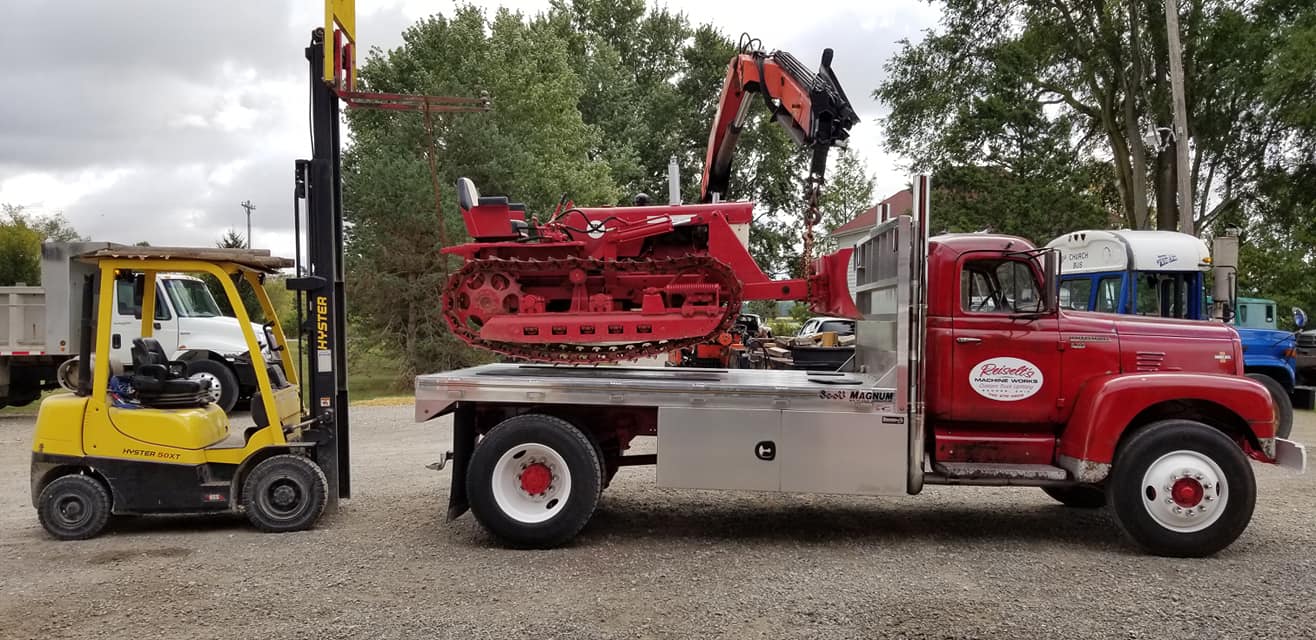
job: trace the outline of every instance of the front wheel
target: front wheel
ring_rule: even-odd
[[[1264,385],[1271,396],[1276,416],[1275,436],[1281,438],[1289,438],[1292,428],[1294,416],[1294,410],[1290,396],[1283,385],[1273,377],[1259,373],[1251,373],[1246,376]]]
[[[1119,447],[1107,487],[1108,498],[1119,526],[1133,541],[1154,554],[1175,557],[1199,557],[1211,555],[1226,547],[1239,537],[1250,521],[1255,503],[1255,479],[1250,464],[1239,446],[1223,433],[1205,424],[1187,420],[1167,420],[1149,425],[1131,436]]]
[[[254,467],[243,482],[242,502],[249,520],[256,528],[266,532],[279,533],[305,530],[311,528],[322,514],[327,503],[328,489],[324,473],[313,461],[301,455],[283,454],[264,459]]]
[[[473,451],[467,471],[467,491],[472,512],[481,525],[498,539],[511,546],[529,548],[551,548],[570,541],[588,522],[598,503],[602,482],[602,468],[596,448],[587,436],[569,422],[551,416],[528,414],[507,419],[489,431]]]

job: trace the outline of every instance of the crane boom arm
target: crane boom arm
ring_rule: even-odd
[[[734,150],[748,116],[753,93],[760,93],[772,114],[798,145],[814,148],[810,178],[821,182],[828,150],[846,140],[858,117],[831,69],[832,49],[825,49],[819,71],[814,74],[789,53],[750,51],[740,53],[730,63],[710,135],[700,193],[700,202],[711,202],[716,194],[726,194]]]

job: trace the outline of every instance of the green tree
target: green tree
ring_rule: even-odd
[[[475,7],[463,6],[449,16],[436,15],[421,21],[404,32],[402,47],[388,52],[374,51],[362,66],[360,77],[368,90],[437,95],[477,95],[486,91],[495,102],[493,112],[439,118],[435,130],[442,184],[452,185],[458,176],[470,177],[484,194],[505,194],[544,216],[566,191],[578,202],[616,202],[617,192],[606,161],[591,153],[600,147],[600,132],[583,121],[578,105],[585,90],[570,55],[569,44],[551,26],[502,9],[490,17]],[[441,291],[451,264],[440,254],[443,224],[450,244],[465,234],[452,192],[439,202],[443,220],[435,221],[434,195],[418,143],[424,134],[419,115],[352,111],[348,116],[355,142],[344,158],[344,193],[347,222],[348,299],[367,331],[399,350],[407,372],[468,365],[488,357],[466,348],[447,332],[440,310]]]
[[[875,204],[874,192],[875,180],[867,171],[861,158],[853,150],[845,149],[834,157],[820,201],[820,223],[822,228],[816,231],[820,240],[817,254],[833,251],[836,246],[830,235],[835,229],[849,222]]]
[[[554,0],[546,11],[530,18],[503,9],[490,14],[469,6],[419,21],[405,32],[401,48],[369,53],[359,75],[366,90],[417,94],[474,96],[486,91],[495,105],[490,113],[438,116],[433,130],[441,185],[451,185],[458,176],[470,177],[485,195],[507,195],[543,220],[564,193],[581,205],[629,203],[639,191],[665,202],[668,161],[674,155],[682,171],[682,197],[687,203],[697,199],[708,131],[736,44],[711,25],[692,26],[685,16],[635,0]],[[427,145],[420,115],[350,110],[347,115],[354,143],[344,156],[344,196],[347,231],[348,296],[356,327],[376,340],[374,347],[394,350],[409,372],[457,367],[487,359],[449,336],[439,303],[447,275],[458,263],[438,253],[443,246],[459,243],[466,234],[452,194],[445,189],[437,205],[424,157]],[[798,276],[805,157],[758,103],[741,137],[727,199],[754,199],[757,219],[751,230],[751,252],[769,274]]]
[[[20,282],[37,286],[40,282],[41,243],[46,242],[60,242],[75,241],[83,239],[60,212],[46,216],[31,215],[21,205],[0,204],[0,286],[12,285]]]
[[[1282,158],[1289,139],[1275,114],[1300,111],[1306,95],[1292,73],[1270,74],[1271,100],[1266,97],[1267,76],[1286,25],[1300,23],[1295,15],[1312,12],[1286,0],[1240,3],[1227,0],[1202,0],[1184,5],[1182,27],[1192,165],[1175,167],[1174,141],[1157,140],[1147,145],[1148,130],[1172,126],[1163,4],[1153,0],[1135,0],[1114,5],[1098,0],[1026,0],[1015,3],[982,3],[975,0],[947,0],[940,25],[918,44],[907,43],[888,65],[888,78],[874,95],[892,107],[886,122],[889,147],[917,159],[922,169],[967,166],[1005,169],[1014,180],[1038,185],[1059,178],[1067,195],[1102,194],[1102,204],[1117,212],[1128,228],[1178,228],[1175,172],[1191,171],[1198,230],[1226,211],[1249,206],[1258,196],[1259,180]],[[1307,59],[1301,33],[1294,33],[1295,47],[1283,50],[1297,61]],[[1093,172],[1082,169],[1095,161],[1106,166],[1094,175],[1105,183],[1092,187]],[[1051,171],[1070,165],[1080,171]]]

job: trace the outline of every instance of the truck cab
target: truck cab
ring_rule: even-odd
[[[1236,236],[1217,240],[1233,240],[1234,251],[1218,251],[1214,261],[1206,242],[1191,235],[1170,231],[1128,230],[1085,230],[1067,234],[1051,241],[1046,247],[1060,251],[1060,303],[1063,308],[1168,319],[1209,320],[1214,316],[1236,326],[1243,347],[1243,373],[1256,379],[1270,390],[1280,421],[1279,433],[1286,437],[1291,429],[1296,388],[1295,336],[1276,328],[1274,302],[1236,296],[1233,283],[1236,279]],[[1215,269],[1215,300],[1206,295],[1206,272]]]
[[[156,279],[156,291],[154,336],[166,352],[176,357],[184,355],[190,350],[204,349],[231,359],[240,357],[247,351],[241,327],[234,318],[223,314],[203,279],[183,274],[159,274]],[[135,337],[140,321],[140,306],[135,306],[132,298],[133,282],[124,280],[116,283],[115,294],[115,311],[112,356],[125,362],[130,361],[131,338]],[[267,349],[262,332],[256,335],[263,351]],[[261,324],[253,323],[259,330]]]

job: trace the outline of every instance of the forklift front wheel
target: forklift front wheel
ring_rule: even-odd
[[[327,502],[328,488],[324,473],[312,460],[300,455],[285,454],[271,457],[257,464],[248,475],[243,484],[243,503],[249,520],[258,530],[276,533],[298,531],[311,528],[322,514]]]
[[[105,528],[111,513],[111,497],[105,486],[88,475],[74,474],[60,477],[47,484],[40,494],[38,514],[40,522],[48,533],[59,540],[80,540],[95,537]]]

